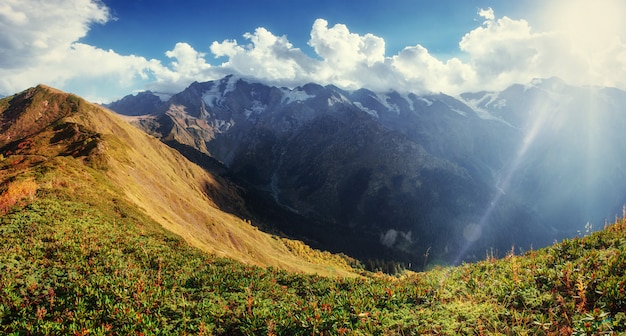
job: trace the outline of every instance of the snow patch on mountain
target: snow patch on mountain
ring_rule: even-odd
[[[208,91],[205,91],[201,97],[206,106],[211,107],[219,106],[222,100],[223,96],[221,92],[220,91],[219,86],[214,84],[211,87]]]
[[[374,98],[378,101],[386,108],[390,111],[394,112],[398,114],[400,113],[400,111],[399,107],[395,104],[391,104],[388,99],[389,99],[388,95],[386,94],[380,93],[376,93]]]
[[[420,97],[416,98],[420,101],[421,101],[425,103],[427,107],[430,107],[433,103],[432,101],[427,99],[423,97]]]
[[[223,91],[223,95],[225,96],[226,94],[231,92],[235,90],[236,86],[236,83],[242,78],[232,75],[226,77],[221,80],[221,84],[220,86],[224,85],[225,87]]]
[[[466,112],[459,109],[458,108],[450,107],[452,111],[457,113],[462,116],[466,117],[469,115]]]
[[[464,98],[461,96],[455,97],[460,101],[461,101],[471,108],[480,118],[488,120],[497,120],[508,124],[507,122],[490,113],[485,107],[489,106],[491,104],[496,101],[495,107],[499,109],[506,105],[506,100],[502,99],[502,103],[497,100],[497,94],[493,93],[487,93],[479,98]],[[488,101],[485,103],[486,99]]]
[[[329,99],[328,97],[328,106],[332,106],[339,103],[352,103],[351,101],[344,96],[340,94],[336,93],[333,93]]]
[[[498,99],[493,105],[493,107],[497,109],[501,109],[505,107],[506,107],[507,102],[506,99],[501,98],[503,99]]]
[[[282,89],[283,97],[283,104],[288,104],[294,102],[302,102],[314,97],[316,96],[310,95],[303,90],[299,90],[297,89],[291,90],[284,88]]]
[[[375,117],[376,118],[380,117],[379,116],[377,111],[370,109],[364,106],[362,103],[358,102],[353,102],[354,105],[361,110]]]
[[[414,102],[414,101],[411,96],[411,94],[404,94],[406,95],[402,95],[402,98],[406,100],[409,105],[409,109],[412,111],[415,111]]]
[[[251,115],[263,113],[267,108],[267,105],[257,100],[256,100],[252,102],[252,106],[250,108],[246,108],[244,111],[244,116],[245,114],[246,119],[249,119]]]
[[[228,93],[232,92],[236,89],[236,85],[238,81],[243,79],[236,76],[231,75],[222,79],[218,82],[213,82],[209,90],[205,91],[202,95],[202,99],[207,107],[221,107],[225,97]]]
[[[498,93],[486,93],[483,97],[478,103],[477,106],[491,107],[495,109],[501,109],[506,106],[506,99],[500,98]]]
[[[264,104],[257,100],[256,100],[252,102],[252,106],[251,107],[244,110],[244,114],[246,117],[246,119],[250,118],[250,115],[255,114],[259,114],[265,112],[266,109],[267,111],[267,105]]]

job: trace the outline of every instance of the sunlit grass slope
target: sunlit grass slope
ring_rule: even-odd
[[[344,258],[313,250],[298,242],[293,242],[259,231],[247,220],[220,210],[218,204],[245,213],[244,205],[235,188],[226,181],[208,173],[156,139],[147,135],[111,112],[75,96],[41,85],[19,95],[3,100],[0,106],[4,122],[0,140],[0,147],[6,145],[4,156],[8,164],[0,175],[6,188],[10,179],[7,174],[16,176],[32,174],[36,170],[46,169],[49,173],[33,177],[34,182],[50,188],[70,190],[80,188],[92,190],[90,195],[76,195],[75,200],[86,202],[98,201],[103,204],[123,200],[136,207],[150,219],[178,235],[194,246],[209,253],[230,257],[249,264],[277,266],[288,270],[331,275],[350,275],[351,269]],[[67,166],[59,165],[56,159],[74,159],[85,165],[74,166],[69,173]],[[53,179],[69,179],[66,185],[49,185]],[[22,164],[12,164],[21,160]],[[106,182],[110,187],[104,188]]]
[[[0,220],[0,334],[92,335],[169,334],[234,335],[404,335],[431,334],[456,335],[594,335],[626,332],[626,224],[623,220],[587,237],[569,240],[541,250],[494,260],[396,277],[379,275],[345,278],[314,276],[255,266],[208,254],[190,246],[179,236],[164,229],[130,203],[118,197],[110,184],[93,177],[85,178],[91,172],[71,158],[59,157],[51,160],[28,176],[15,177],[3,194],[12,193],[14,204]],[[49,170],[48,164],[61,167],[65,173],[59,177]],[[106,184],[106,188],[94,190],[87,181]]]

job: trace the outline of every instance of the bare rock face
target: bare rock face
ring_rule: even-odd
[[[572,119],[560,117],[553,120],[584,133],[580,103],[570,99],[583,93],[556,80],[537,81],[527,86],[514,86],[502,92],[467,93],[456,98],[443,94],[419,95],[394,92],[378,93],[367,90],[345,91],[333,86],[310,84],[292,89],[274,87],[232,76],[220,80],[192,84],[139,122],[142,127],[174,147],[195,151],[222,163],[231,177],[243,184],[250,190],[249,206],[281,231],[326,249],[345,252],[362,259],[395,259],[422,266],[425,252],[446,263],[481,258],[489,247],[508,252],[513,245],[523,248],[538,247],[572,234],[572,228],[554,223],[566,210],[554,202],[563,186],[562,172],[569,178],[581,179],[582,175],[566,166],[586,144],[572,132],[551,133],[549,126],[538,129],[536,125],[546,116],[538,112],[537,106],[549,107],[552,114],[570,112]],[[619,101],[626,104],[626,94],[620,91],[602,91],[606,99],[604,110]],[[597,206],[587,212],[569,216],[572,223],[598,219]],[[610,187],[617,200],[604,208],[618,209],[623,199],[616,188]],[[601,170],[626,187],[624,174]],[[568,195],[564,198],[581,206],[584,202],[581,197]],[[569,189],[583,194],[591,185],[581,186]],[[606,118],[626,120],[612,112],[606,112]],[[593,127],[597,136],[606,123]],[[624,168],[623,159],[611,163]],[[599,172],[594,181],[602,181]]]

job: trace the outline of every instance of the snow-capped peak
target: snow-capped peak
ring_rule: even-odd
[[[496,109],[500,109],[506,106],[506,99],[500,98],[498,93],[492,92],[485,92],[484,94],[470,97],[465,97],[461,96],[455,97],[464,103],[472,109],[480,118],[485,119],[489,119],[502,121],[502,119],[494,115],[489,112],[488,107]]]
[[[218,81],[211,82],[210,90],[205,91],[202,95],[202,99],[206,106],[211,107],[220,106],[225,96],[236,89],[237,82],[241,80],[241,77],[230,75],[225,77]]]
[[[221,85],[219,86],[224,86],[223,92],[223,96],[235,90],[237,82],[243,78],[234,75],[230,75],[225,77],[220,81]]]

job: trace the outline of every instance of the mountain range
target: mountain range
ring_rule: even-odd
[[[352,91],[312,83],[296,88],[277,87],[233,76],[218,80],[192,84],[182,92],[170,95],[147,92],[128,96],[106,106],[118,113],[133,117],[131,122],[178,150],[197,163],[220,168],[221,173],[244,188],[247,206],[261,222],[270,223],[274,230],[306,241],[316,247],[353,256],[362,260],[381,258],[417,265],[428,253],[433,261],[451,263],[480,259],[489,248],[507,252],[513,245],[523,250],[549,245],[555,240],[573,236],[588,226],[600,227],[620,210],[625,198],[626,176],[624,159],[616,154],[624,151],[619,131],[626,122],[622,109],[626,104],[626,93],[617,89],[569,86],[558,78],[539,79],[527,84],[514,85],[500,92],[467,93],[454,97],[442,93],[423,95],[390,91],[383,93],[363,89]]]

